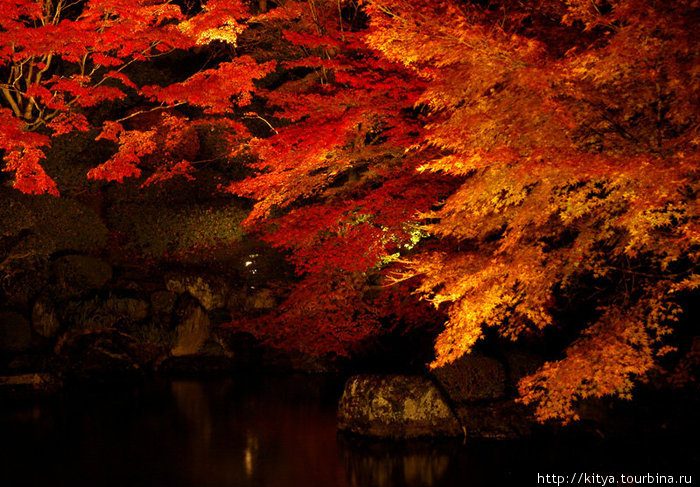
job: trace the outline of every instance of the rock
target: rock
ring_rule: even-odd
[[[206,341],[198,348],[196,353],[181,355],[172,355],[162,360],[158,366],[158,371],[174,375],[186,376],[191,375],[208,375],[220,373],[227,373],[233,370],[238,361],[234,361],[234,353],[230,351],[221,338],[212,332],[210,338]]]
[[[196,301],[191,298],[183,301],[180,306],[180,309],[176,311],[177,319],[177,325],[175,331],[175,343],[170,353],[174,356],[179,356],[197,354],[210,337],[211,331],[211,325],[210,320],[204,308]]]
[[[106,308],[112,311],[115,315],[126,318],[131,322],[136,322],[146,319],[149,315],[149,303],[142,299],[131,297],[119,297],[111,295],[104,303]]]
[[[35,333],[45,338],[53,338],[60,328],[60,322],[52,302],[45,297],[41,297],[35,301],[32,311],[32,326]]]
[[[516,438],[529,435],[534,425],[531,412],[525,407],[505,398],[509,376],[503,363],[493,358],[477,353],[471,353],[450,364],[433,370],[433,375],[447,395],[454,410],[468,438],[500,439],[507,438]],[[507,368],[511,374],[519,374],[526,369],[525,356],[513,355],[512,360],[523,359]]]
[[[157,291],[152,293],[150,297],[151,307],[154,314],[170,314],[173,310],[178,296],[174,293],[169,291]]]
[[[277,304],[272,290],[265,288],[253,292],[247,296],[246,303],[246,308],[254,310],[262,310],[271,309]]]
[[[268,288],[259,288],[247,287],[231,293],[227,301],[227,308],[234,314],[244,314],[248,315],[253,314],[258,315],[275,307],[277,303],[274,292]]]
[[[61,386],[60,382],[55,376],[45,373],[31,373],[29,374],[23,374],[0,377],[0,396],[10,395],[14,397],[21,396],[32,396],[44,394],[50,394],[57,391]]]
[[[31,346],[31,326],[28,320],[24,316],[17,312],[8,310],[0,311],[0,353],[15,353],[27,351]]]
[[[167,291],[171,292],[177,295],[187,292],[187,277],[181,276],[170,276],[166,281],[166,287]]]
[[[5,370],[10,374],[15,375],[50,370],[51,368],[51,356],[46,353],[46,349],[37,348],[28,352],[24,352],[15,356],[7,362]]]
[[[524,350],[509,350],[504,352],[504,354],[508,370],[508,375],[509,381],[515,388],[519,380],[526,376],[530,375],[537,371],[543,364],[545,360],[540,356]]]
[[[229,291],[229,286],[224,280],[212,277],[194,276],[173,276],[167,279],[166,286],[167,290],[176,294],[182,294],[186,292],[197,299],[206,310],[211,310],[225,307],[227,298]]]
[[[50,275],[48,263],[41,257],[32,255],[26,256],[11,256],[3,261],[1,254],[0,256],[0,294],[4,294],[13,305],[24,309],[29,307],[31,302],[47,284]]]
[[[65,321],[80,329],[89,330],[113,328],[118,326],[122,328],[127,327],[135,323],[146,319],[149,315],[150,304],[144,300],[132,297],[124,297],[111,294],[106,297],[99,296],[92,299],[81,301],[75,301],[66,306],[65,315]]]
[[[535,425],[530,411],[525,407],[512,401],[494,401],[496,402],[463,404],[456,406],[456,412],[459,419],[466,432],[467,438],[494,439],[506,439],[517,438],[530,435]]]
[[[463,432],[458,421],[431,380],[422,376],[378,375],[358,375],[350,378],[347,382],[339,405],[338,416],[338,426],[340,430],[367,436],[390,438],[441,437],[450,436],[461,436]]]
[[[94,257],[86,255],[68,255],[57,259],[54,263],[54,269],[59,293],[66,296],[74,296],[82,294],[87,291],[102,288],[112,277],[112,268],[108,263]]]
[[[162,357],[166,355],[172,346],[173,341],[174,331],[170,329],[169,325],[165,326],[155,320],[149,320],[129,330],[129,334],[139,343],[141,347],[153,349],[150,351],[157,354],[157,356]]]
[[[262,364],[267,367],[268,366],[267,357],[264,357],[266,349],[255,336],[249,333],[223,328],[217,329],[215,338],[230,355],[235,358],[237,364],[241,364],[247,366],[253,366],[258,367]]]
[[[142,371],[142,352],[136,340],[131,336],[114,329],[103,329],[87,331],[81,330],[70,333],[60,338],[55,350],[57,365],[63,376],[70,380],[102,381],[117,377],[140,375]]]
[[[462,357],[450,364],[434,369],[432,373],[453,403],[460,403],[488,399],[497,399],[505,396],[506,375],[504,366],[498,360],[476,353],[472,353]]]

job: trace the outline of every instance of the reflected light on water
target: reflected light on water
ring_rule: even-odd
[[[335,425],[335,408],[319,403],[319,384],[312,379],[301,376],[297,378],[224,379],[208,381],[174,380],[170,386],[178,422],[177,430],[184,440],[182,453],[186,460],[180,466],[190,485],[234,486],[332,486],[341,487],[345,485],[343,468],[338,459]]]
[[[258,445],[258,438],[252,435],[249,431],[247,439],[247,445],[244,454],[244,458],[245,470],[248,478],[252,478],[253,474],[255,456],[257,455]]]
[[[379,441],[340,438],[341,453],[350,487],[390,487],[398,485],[409,487],[427,487],[445,484],[445,476],[456,448],[451,441],[441,445],[421,441],[392,443]]]
[[[688,465],[698,464],[697,448],[681,447],[689,442],[639,439],[618,444],[606,441],[559,438],[545,441],[469,441],[381,442],[336,435],[336,388],[308,376],[245,376],[206,381],[157,381],[126,387],[87,388],[67,391],[43,403],[11,406],[0,401],[0,485],[16,487],[426,487],[532,485],[538,472],[573,471],[584,462],[591,471],[631,472],[638,468],[684,473]]]

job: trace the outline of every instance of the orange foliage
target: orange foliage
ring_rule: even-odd
[[[304,278],[294,300],[324,317],[343,307],[322,299],[306,279],[339,270],[375,275],[381,269],[391,272],[396,280],[420,277],[416,291],[450,317],[437,341],[435,367],[467,354],[490,326],[508,340],[542,337],[553,326],[579,336],[551,352],[552,361],[520,383],[521,401],[535,405],[538,419],[572,420],[578,399],[611,395],[625,398],[661,357],[673,351],[674,331],[681,312],[679,297],[697,291],[698,229],[698,78],[695,27],[697,8],[690,0],[663,5],[641,0],[551,2],[472,2],[408,0],[369,0],[363,4],[370,23],[350,21],[351,15],[339,16],[336,2],[290,3],[267,17],[275,22],[297,19],[286,39],[305,48],[290,66],[314,69],[303,81],[269,94],[290,124],[252,145],[260,157],[257,176],[231,186],[232,191],[259,200],[249,221],[275,215],[268,240],[292,252],[291,258]],[[561,307],[594,307],[594,316],[571,323],[559,322],[557,310]],[[440,239],[430,245],[389,246],[388,242],[405,242],[412,231]],[[410,262],[403,270],[394,268],[396,262]],[[340,311],[339,321],[356,319]]]
[[[604,3],[583,2],[490,3],[487,8],[450,2],[370,1],[373,28],[368,41],[390,58],[410,66],[428,85],[419,99],[436,117],[426,127],[424,146],[441,149],[441,157],[426,157],[422,171],[466,176],[465,182],[439,210],[426,214],[428,231],[444,240],[443,251],[417,256],[408,275],[423,275],[420,291],[437,306],[446,306],[450,318],[436,344],[436,366],[466,354],[483,334],[483,326],[494,327],[507,339],[536,335],[547,326],[568,326],[553,319],[556,300],[572,299],[586,283],[596,285],[596,317],[581,330],[579,338],[539,371],[519,384],[523,402],[536,404],[539,419],[574,419],[576,399],[609,395],[628,397],[636,380],[643,378],[658,358],[672,350],[667,339],[679,317],[676,295],[697,289],[698,231],[698,64],[694,21],[698,7],[688,0],[663,5],[641,0],[622,0]]]
[[[272,113],[248,114],[266,121],[272,134],[250,140],[248,147],[257,156],[252,177],[228,185],[228,190],[257,202],[246,223],[268,242],[287,252],[300,277],[277,310],[265,319],[239,325],[276,343],[319,353],[342,353],[381,330],[388,320],[410,323],[435,317],[412,301],[408,288],[449,316],[436,343],[436,367],[469,352],[488,326],[508,340],[541,339],[554,327],[573,337],[550,352],[550,361],[518,385],[523,403],[534,404],[539,420],[576,418],[576,402],[587,397],[630,397],[634,385],[674,349],[683,298],[696,295],[700,282],[697,270],[700,236],[698,203],[700,90],[696,28],[697,1],[680,0],[666,4],[646,0],[495,2],[442,0],[290,1],[253,19],[257,27],[270,33],[286,60],[279,69],[291,81],[265,92],[253,83],[274,68],[243,55],[169,86],[140,86],[128,77],[126,66],[172,51],[214,42],[237,43],[248,15],[240,2],[210,0],[198,15],[187,17],[174,4],[150,0],[89,0],[67,10],[32,0],[0,3],[0,68],[8,81],[0,85],[5,107],[0,109],[0,149],[5,151],[5,169],[15,173],[15,187],[26,192],[58,191],[39,163],[50,140],[41,130],[57,135],[90,128],[89,107],[133,93],[148,99],[147,112],[189,104],[221,123],[257,94],[265,97]],[[89,175],[115,181],[139,174],[148,155],[163,154],[164,167],[155,168],[147,183],[190,172],[192,161],[177,155],[177,139],[144,127],[127,127],[127,118],[101,122],[102,137],[117,143],[119,152]],[[593,309],[589,316],[570,323],[560,320],[560,308]],[[189,119],[177,117],[162,121],[177,134],[187,129]],[[231,129],[245,135],[244,127],[230,120]],[[72,69],[57,70],[57,58]]]

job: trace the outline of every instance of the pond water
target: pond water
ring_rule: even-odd
[[[605,440],[548,439],[515,441],[374,442],[338,436],[335,426],[335,410],[340,384],[306,376],[244,376],[206,381],[185,380],[155,381],[135,386],[115,386],[66,391],[49,400],[30,404],[0,406],[0,486],[238,487],[253,486],[286,487],[349,487],[523,485],[537,484],[537,474],[611,473],[693,474],[687,468],[697,464],[697,443],[686,447],[675,441],[667,444],[654,439],[613,443]]]

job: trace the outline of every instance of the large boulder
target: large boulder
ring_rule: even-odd
[[[150,296],[150,306],[151,312],[150,319],[151,325],[157,327],[157,329],[171,331],[174,325],[173,320],[173,312],[178,296],[174,293],[164,290],[159,290],[154,292]],[[167,341],[170,343],[171,339]]]
[[[447,396],[468,438],[515,438],[529,435],[533,428],[532,414],[526,408],[516,403],[508,394],[513,392],[513,378],[522,376],[531,366],[531,356],[523,354],[512,354],[512,363],[506,358],[506,365],[495,358],[475,352],[464,356],[454,362],[433,370],[433,375]]]
[[[246,309],[259,310],[268,310],[274,308],[276,304],[276,301],[274,293],[271,289],[265,288],[253,290],[246,296]]]
[[[218,278],[206,276],[170,276],[166,281],[166,287],[168,291],[177,294],[182,294],[186,292],[197,299],[207,311],[225,307],[230,288],[228,284],[225,280]]]
[[[171,375],[182,376],[206,376],[223,373],[230,373],[239,362],[235,352],[230,349],[220,335],[212,330],[211,322],[204,310],[194,299],[190,298],[190,303],[186,305],[180,323],[175,331],[176,335],[174,346],[171,350],[169,356],[163,358],[157,365],[157,370]]]
[[[507,366],[508,370],[509,381],[514,388],[518,383],[522,378],[535,373],[545,362],[542,356],[536,354],[525,350],[515,350],[506,350],[504,353],[505,362]]]
[[[21,314],[17,312],[9,310],[0,310],[0,353],[15,353],[27,351],[31,346],[31,326],[28,320]]]
[[[76,330],[61,337],[55,347],[56,365],[62,376],[69,380],[76,380],[99,381],[128,376],[141,375],[143,371],[144,354],[141,345],[131,336],[114,329],[103,329],[99,330]]]
[[[60,381],[53,375],[45,373],[27,373],[0,377],[0,397],[5,396],[17,397],[32,396],[46,394],[50,394],[57,391],[61,385]]]
[[[53,265],[57,284],[57,292],[62,295],[67,296],[77,296],[89,291],[103,287],[112,277],[112,267],[106,262],[94,257],[86,255],[66,255],[56,260]]]
[[[55,336],[60,327],[60,322],[53,303],[48,299],[44,297],[41,297],[36,300],[32,308],[32,327],[37,334],[45,338],[51,338]]]
[[[350,378],[347,382],[339,405],[338,416],[338,426],[340,430],[367,436],[391,438],[442,437],[463,435],[463,431],[457,419],[432,381],[423,376],[379,375],[358,375]]]
[[[274,308],[277,304],[277,299],[273,290],[268,288],[262,288],[246,287],[230,293],[226,306],[234,314],[255,315],[264,313]]]
[[[159,315],[169,315],[173,310],[178,296],[173,292],[162,290],[153,292],[150,297],[151,307],[154,314]]]
[[[175,339],[173,347],[170,355],[177,356],[191,355],[198,353],[209,339],[211,334],[211,325],[209,317],[205,309],[196,300],[189,298],[181,301],[175,314],[176,318]]]
[[[0,295],[4,294],[7,299],[15,306],[22,308],[27,308],[31,302],[36,296],[46,285],[49,279],[48,263],[41,257],[33,255],[29,252],[30,255],[9,256],[5,260],[0,252]]]
[[[502,363],[493,358],[476,353],[471,353],[460,358],[453,362],[433,370],[433,375],[447,394],[452,402],[457,403],[469,402],[479,400],[492,400],[504,397],[506,390],[506,372]]]
[[[91,329],[122,328],[128,328],[135,323],[145,320],[149,315],[150,304],[142,299],[130,296],[120,296],[113,294],[105,296],[99,296],[89,299],[71,302],[66,307],[64,314],[65,321],[75,328],[87,330]]]

